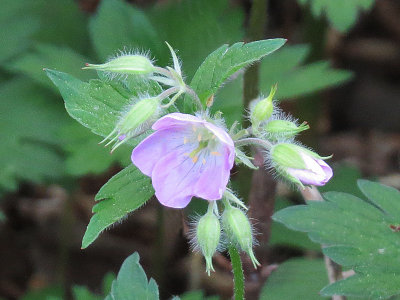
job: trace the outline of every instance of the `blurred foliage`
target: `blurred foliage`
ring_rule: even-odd
[[[375,2],[375,0],[337,0],[333,1],[329,0],[298,0],[302,5],[309,4],[312,12],[316,17],[320,17],[323,14],[325,14],[332,26],[341,32],[345,32],[351,29],[352,26],[356,23],[359,12],[363,10],[367,10],[371,8]]]
[[[325,201],[309,201],[307,205],[301,205],[290,207],[280,211],[274,215],[273,219],[282,223],[292,229],[307,232],[311,240],[324,245],[323,253],[337,263],[354,270],[356,274],[345,279],[336,282],[324,288],[320,293],[325,296],[340,295],[362,297],[367,297],[371,299],[386,299],[394,295],[400,294],[399,282],[400,278],[400,269],[398,264],[392,263],[400,258],[400,241],[398,237],[400,220],[400,192],[393,188],[365,180],[359,180],[358,185],[362,193],[366,196],[368,200],[364,200],[349,194],[338,192],[329,192],[324,194]]]
[[[114,164],[129,165],[128,148],[122,149],[110,156],[109,150],[96,145],[100,140],[86,129],[75,125],[66,115],[55,89],[42,70],[46,68],[67,72],[77,79],[86,81],[95,75],[92,71],[81,71],[84,62],[102,62],[108,57],[121,51],[150,51],[152,56],[162,65],[170,63],[170,54],[162,41],[167,41],[179,50],[178,54],[184,63],[183,69],[189,83],[198,67],[207,55],[222,44],[242,40],[244,36],[243,24],[245,15],[240,7],[232,5],[226,0],[189,0],[181,2],[160,3],[142,10],[122,0],[102,0],[96,13],[88,18],[73,0],[55,0],[50,2],[45,0],[25,1],[3,0],[0,15],[0,33],[2,40],[0,51],[0,80],[2,78],[0,99],[2,107],[0,133],[8,140],[2,150],[0,185],[0,192],[16,190],[19,181],[40,182],[62,180],[67,176],[82,176],[88,174],[99,174]],[[269,90],[270,86],[278,80],[282,99],[292,98],[343,82],[349,78],[349,72],[330,70],[325,62],[299,67],[307,52],[306,46],[288,46],[277,52],[277,61],[281,56],[281,64],[276,64],[274,59],[262,63],[262,90]],[[229,82],[216,94],[214,111],[221,110],[229,123],[241,117],[242,101],[238,95],[242,94],[242,75],[234,75],[235,80]],[[293,62],[286,65],[289,56]]]

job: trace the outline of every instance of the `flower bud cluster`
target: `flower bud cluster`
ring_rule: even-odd
[[[316,153],[300,145],[295,139],[296,135],[310,128],[306,121],[300,124],[293,118],[289,115],[283,113],[273,100],[276,90],[276,85],[271,90],[270,94],[267,98],[255,101],[250,110],[250,120],[252,125],[250,129],[246,131],[247,136],[241,135],[235,144],[238,146],[253,144],[260,146],[265,150],[265,163],[268,168],[274,170],[276,175],[284,179],[301,187],[305,185],[324,185],[332,176],[332,170],[324,161],[327,157],[321,157]],[[248,160],[240,159],[244,164],[249,165]],[[255,137],[248,138],[249,134]],[[236,153],[241,153],[239,148]]]
[[[244,206],[239,199],[234,199],[234,195],[229,192],[225,196],[224,200],[225,208],[221,216],[219,216],[218,209],[215,201],[210,202],[208,212],[198,220],[196,224],[192,240],[193,249],[202,252],[206,262],[206,271],[210,276],[210,271],[215,271],[212,262],[212,258],[216,251],[221,251],[232,245],[239,250],[246,252],[249,256],[255,268],[260,265],[255,256],[253,250],[254,241],[252,225],[244,212],[239,208],[232,206],[230,202]]]

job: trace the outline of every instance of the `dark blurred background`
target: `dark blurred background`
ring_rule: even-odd
[[[129,164],[129,149],[121,149],[111,156],[107,150],[96,144],[102,139],[88,131],[67,115],[58,92],[41,69],[50,68],[70,73],[83,80],[94,78],[96,74],[80,70],[85,62],[100,63],[119,50],[128,49],[150,50],[159,65],[163,66],[171,62],[165,40],[178,51],[188,83],[206,56],[222,44],[266,38],[284,37],[289,40],[284,47],[242,73],[235,75],[215,97],[215,109],[223,112],[228,124],[241,117],[244,107],[259,92],[267,94],[273,84],[278,83],[278,98],[283,109],[299,119],[308,121],[312,129],[299,139],[323,155],[335,154],[331,161],[336,176],[322,191],[343,191],[360,195],[355,183],[358,178],[371,178],[400,189],[400,2],[396,0],[365,0],[346,5],[339,1],[320,6],[321,1],[293,0],[183,0],[179,1],[65,0],[1,0],[0,21],[0,130],[2,141],[0,154],[0,297],[7,299],[48,299],[49,295],[71,297],[71,286],[82,285],[101,296],[104,274],[118,271],[123,260],[136,250],[141,256],[141,262],[148,276],[156,279],[163,299],[192,290],[203,290],[205,294],[229,298],[232,293],[232,276],[228,258],[224,253],[217,255],[213,261],[217,271],[209,277],[205,274],[202,257],[190,251],[185,233],[187,229],[187,216],[202,210],[202,201],[195,202],[185,211],[162,208],[154,198],[121,223],[104,232],[88,249],[81,250],[81,240],[90,219],[95,194],[110,177]],[[240,169],[235,169],[232,176],[234,185],[251,207],[249,214],[259,221],[255,224],[260,245],[256,252],[263,265],[255,272],[245,260],[247,299],[256,299],[265,281],[278,264],[292,257],[321,257],[319,247],[302,234],[292,232],[280,225],[271,223],[270,217],[274,210],[303,202],[299,194],[281,183],[277,183],[262,171],[240,176]]]

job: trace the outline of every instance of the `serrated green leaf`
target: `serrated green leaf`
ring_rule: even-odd
[[[291,207],[280,211],[274,215],[273,219],[283,223],[290,228],[307,232],[312,240],[328,246],[322,250],[326,255],[337,262],[351,268],[357,273],[354,278],[352,277],[329,286],[323,290],[324,295],[339,294],[349,296],[359,296],[385,299],[393,295],[400,294],[399,280],[400,276],[400,266],[393,262],[400,259],[400,243],[399,232],[391,227],[400,225],[400,216],[397,212],[400,196],[400,192],[385,186],[366,181],[360,181],[362,192],[370,199],[366,201],[345,193],[331,192],[324,194],[325,202],[309,202],[307,206],[301,206]]]
[[[245,44],[243,43],[236,43],[229,47],[228,45],[223,45],[208,56],[196,72],[190,85],[198,95],[202,103],[205,104],[208,98],[215,93],[228,78],[238,71],[261,59],[265,56],[279,49],[287,40],[281,39],[268,39]]]
[[[277,270],[273,271],[264,285],[260,295],[260,300],[271,300],[294,299],[319,300],[323,298],[319,294],[320,289],[328,283],[328,279],[324,263],[322,259],[311,260],[307,259],[292,259],[280,265]]]
[[[87,80],[91,78],[92,73],[81,70],[82,64],[88,60],[85,57],[77,53],[73,50],[69,48],[43,44],[37,44],[33,50],[25,54],[6,64],[6,68],[12,72],[27,76],[37,83],[49,88],[56,90],[57,89],[48,79],[42,68],[49,68],[57,70],[62,70],[82,80]]]
[[[102,63],[106,59],[120,50],[130,51],[135,49],[139,51],[150,49],[153,51],[153,55],[158,53],[157,49],[162,46],[155,30],[145,14],[137,8],[121,0],[104,0],[101,3],[96,14],[90,21],[90,28],[91,38],[98,56]]]
[[[52,70],[45,70],[48,76],[59,89],[64,99],[66,108],[71,117],[75,119],[84,126],[88,128],[94,133],[105,137],[113,130],[121,114],[132,101],[131,99],[142,94],[157,95],[162,91],[159,85],[152,81],[145,81],[138,77],[133,77],[129,79],[131,89],[115,82],[106,82],[99,80],[92,80],[87,83],[80,80],[68,74]],[[132,140],[132,144],[137,143],[142,137]]]
[[[137,209],[145,203],[154,193],[153,189],[150,182],[150,178],[142,174],[135,166],[131,165],[114,176],[100,189],[95,198],[96,201],[102,200],[94,206],[92,210],[94,214],[89,223],[82,241],[82,248],[88,247],[99,235],[102,231],[123,218],[129,213]]]
[[[352,72],[341,70],[331,69],[328,62],[324,61],[317,62],[303,66],[300,65],[305,59],[309,50],[308,46],[304,45],[298,45],[294,46],[287,46],[276,52],[268,56],[262,61],[260,75],[260,91],[266,95],[269,93],[271,86],[278,84],[278,89],[276,95],[276,99],[283,100],[306,95],[326,88],[338,85],[349,80],[352,76]]]
[[[139,262],[139,254],[135,252],[124,261],[118,274],[117,279],[112,283],[111,293],[107,296],[106,300],[110,299],[115,300],[144,300],[142,299],[151,300],[159,300],[159,294],[158,287],[153,279],[147,280],[147,277],[144,271]]]
[[[27,180],[33,182],[43,182],[50,178],[54,181],[59,178],[63,173],[63,162],[59,152],[59,139],[57,135],[58,130],[68,121],[67,116],[61,105],[55,101],[51,94],[27,80],[18,78],[4,83],[0,86],[0,131],[2,138],[2,146],[0,149],[0,190],[11,190],[16,188],[19,180]]]
[[[333,1],[329,0],[298,0],[303,6],[307,3],[311,5],[311,10],[315,17],[319,17],[323,14],[325,14],[332,26],[342,32],[348,31],[356,22],[360,11],[366,10],[370,9],[375,2],[374,0],[337,0]]]

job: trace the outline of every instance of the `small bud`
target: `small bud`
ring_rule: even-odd
[[[234,245],[244,251],[248,254],[255,268],[260,265],[260,264],[255,257],[252,247],[253,245],[253,237],[252,228],[250,222],[247,217],[243,211],[235,207],[227,206],[222,216],[222,221],[223,229],[229,241]]]
[[[157,97],[151,97],[147,98],[143,98],[131,106],[127,112],[122,116],[116,126],[113,130],[100,144],[104,142],[109,139],[111,140],[104,146],[107,146],[113,142],[116,141],[111,151],[112,152],[130,138],[135,136],[141,133],[139,129],[144,130],[143,126],[151,120],[153,120],[159,116],[160,106],[160,99]]]
[[[196,232],[196,238],[198,246],[206,260],[206,270],[209,276],[210,274],[210,270],[215,271],[212,264],[212,257],[216,251],[220,241],[220,237],[221,233],[220,224],[218,217],[212,212],[208,212],[202,217],[200,219],[197,225]]]
[[[271,88],[271,91],[268,97],[258,101],[253,107],[252,106],[250,117],[252,124],[254,128],[258,128],[261,122],[265,121],[270,118],[273,112],[273,98],[276,92],[277,88],[277,86],[276,85]]]
[[[270,160],[272,165],[280,175],[292,182],[303,186],[303,184],[310,185],[316,185],[320,186],[325,184],[333,176],[332,169],[323,160],[331,157],[321,157],[316,153],[303,147],[294,144],[286,143],[278,143],[280,144],[273,145],[270,150]]]
[[[295,136],[299,133],[305,130],[309,129],[309,125],[305,122],[298,126],[295,122],[293,122],[285,120],[273,120],[269,122],[268,122],[264,128],[266,132],[270,137],[275,138],[290,138]]]
[[[123,55],[116,58],[112,59],[106,63],[102,64],[88,64],[82,69],[92,69],[114,73],[126,74],[135,75],[146,75],[150,74],[154,72],[155,68],[150,60],[146,56],[140,55]]]

